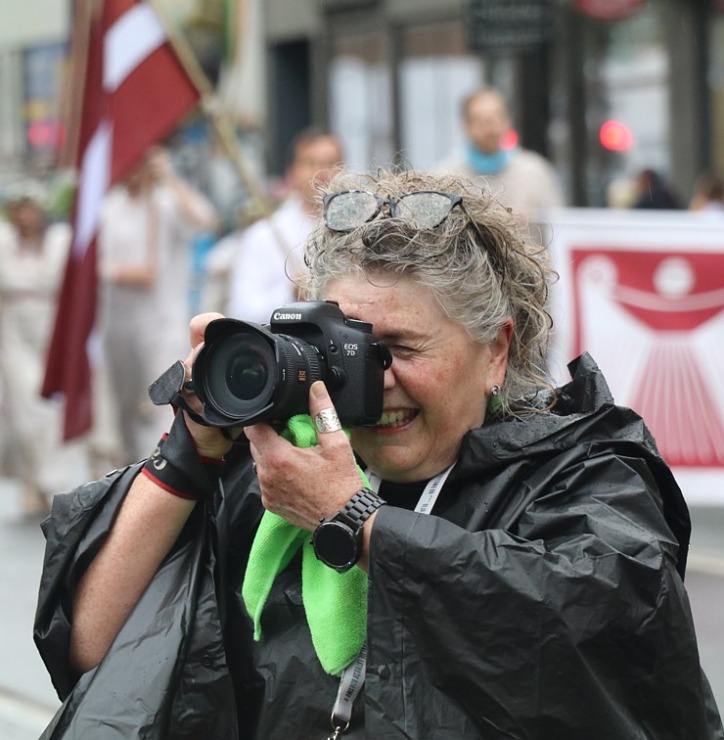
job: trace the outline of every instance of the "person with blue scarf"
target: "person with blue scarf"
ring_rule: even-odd
[[[485,87],[472,92],[462,101],[461,112],[466,140],[463,147],[452,153],[433,167],[436,173],[463,176],[476,180],[483,180],[486,186],[499,196],[501,202],[523,216],[534,219],[547,209],[564,206],[564,196],[554,168],[544,157],[537,153],[518,146],[516,142],[510,140],[511,118],[504,98],[497,89]]]

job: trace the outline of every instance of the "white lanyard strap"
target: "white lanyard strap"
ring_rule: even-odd
[[[353,704],[364,684],[366,664],[367,646],[365,641],[356,659],[345,668],[341,675],[339,688],[331,716],[332,725],[334,732],[329,740],[333,740],[343,734],[349,726]],[[413,511],[423,514],[429,514],[433,507],[446,480],[455,464],[436,476],[427,483]],[[371,490],[378,492],[381,482],[380,477],[373,473],[367,473]]]
[[[432,479],[428,481],[414,509],[415,513],[429,514],[434,506],[441,490],[441,489],[454,466],[453,464]],[[373,473],[367,473],[371,489],[378,493],[381,481],[379,476]]]
[[[367,646],[365,641],[356,659],[345,668],[341,675],[339,688],[331,716],[331,722],[334,733],[332,738],[336,738],[348,729],[351,717],[353,704],[364,683],[365,677]]]

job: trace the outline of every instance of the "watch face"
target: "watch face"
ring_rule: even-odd
[[[354,533],[349,527],[341,523],[332,521],[320,525],[315,532],[313,545],[317,557],[327,565],[338,570],[346,570],[350,568],[357,562],[359,554],[359,545]]]

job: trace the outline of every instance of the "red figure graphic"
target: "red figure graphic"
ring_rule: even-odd
[[[573,251],[576,354],[587,349],[601,365],[610,382],[617,402],[630,406],[642,416],[653,433],[662,454],[671,466],[718,467],[724,464],[724,254],[577,249]]]

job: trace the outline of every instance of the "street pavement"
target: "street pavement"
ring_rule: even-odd
[[[18,488],[8,479],[0,479],[0,739],[5,740],[36,740],[60,704],[32,640],[32,627],[44,549],[44,539],[37,522],[26,522],[21,519]]]
[[[32,627],[43,555],[44,541],[38,522],[28,523],[21,520],[18,506],[19,496],[16,486],[9,480],[0,478],[0,739],[5,740],[36,740],[50,720],[60,703],[32,640]],[[698,635],[702,662],[720,707],[724,710],[724,505],[720,507],[692,507],[693,537],[686,582]]]

